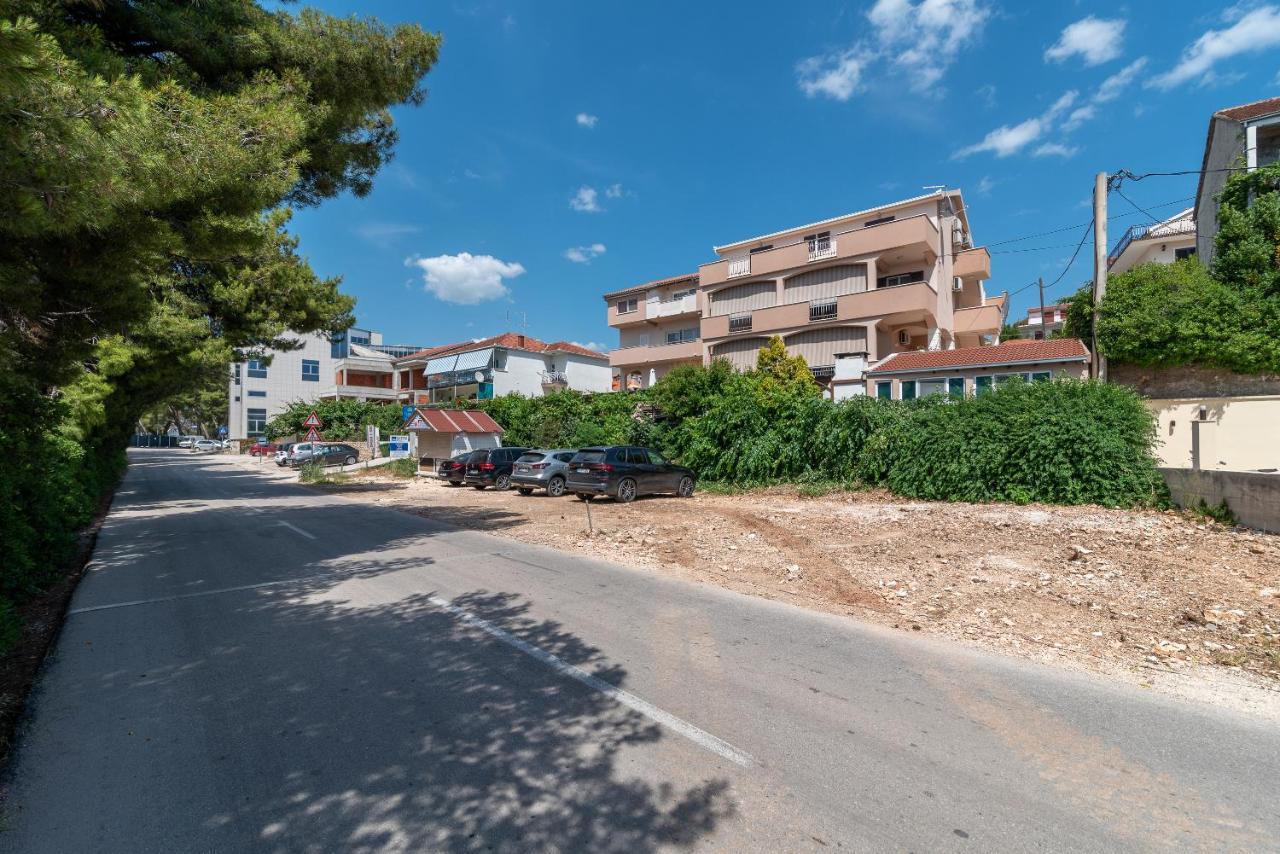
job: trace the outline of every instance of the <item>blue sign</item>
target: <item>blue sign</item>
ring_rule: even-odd
[[[402,405],[402,421],[407,421],[413,414],[416,408],[414,405]]]
[[[224,425],[218,427],[217,434],[220,436],[226,436],[228,433],[228,428]]]
[[[389,438],[389,457],[392,459],[399,459],[408,458],[410,454],[410,444],[408,435],[391,435]]]

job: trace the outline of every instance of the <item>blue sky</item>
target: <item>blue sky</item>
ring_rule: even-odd
[[[976,243],[995,243],[988,292],[1015,291],[1042,275],[1049,283],[1061,275],[1081,230],[1010,243],[1002,241],[1089,221],[1092,178],[1099,170],[1171,171],[1199,169],[1208,117],[1216,109],[1280,94],[1280,4],[1167,2],[1041,4],[968,0],[883,0],[843,4],[652,2],[638,4],[455,0],[441,3],[319,2],[328,12],[414,21],[445,36],[440,64],[427,76],[428,98],[422,107],[397,110],[399,152],[366,199],[344,197],[295,215],[302,251],[321,275],[342,275],[362,325],[383,331],[388,342],[432,345],[522,328],[535,337],[612,347],[618,338],[606,325],[603,292],[689,271],[714,258],[711,246],[920,194],[927,185],[959,186],[965,193]],[[1125,185],[1125,195],[1158,216],[1175,214],[1195,192],[1194,175]],[[1089,246],[1049,296],[1065,295],[1091,275]],[[1111,240],[1145,218],[1113,195]],[[1033,287],[1015,295],[1011,319],[1037,300]]]

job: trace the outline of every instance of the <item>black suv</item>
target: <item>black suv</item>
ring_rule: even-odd
[[[509,489],[511,485],[511,477],[515,460],[530,449],[520,447],[502,447],[473,453],[466,465],[465,482],[478,490],[491,486],[500,491]]]
[[[631,445],[582,448],[568,464],[566,489],[584,499],[596,495],[608,495],[623,503],[629,502],[642,495],[665,493],[673,493],[681,497],[693,496],[695,481],[694,472],[690,469],[670,462],[651,449]]]

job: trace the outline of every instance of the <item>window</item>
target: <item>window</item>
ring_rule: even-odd
[[[561,462],[568,463],[574,458],[575,454],[574,452],[564,452],[554,455],[555,459]]]
[[[902,400],[911,400],[916,398],[916,381],[905,380],[900,382],[900,396]]]
[[[1186,247],[1184,248],[1179,248],[1175,249],[1175,260],[1182,260],[1196,256],[1196,247]]]
[[[1029,377],[1031,382],[1047,382],[1051,380],[1051,373],[1047,371],[1043,372],[1035,372],[1030,374]]]
[[[981,396],[991,391],[992,387],[992,376],[976,376],[975,383],[975,392],[976,396]]]
[[[1034,340],[1043,340],[1044,336],[1043,330],[1036,330],[1034,334]]]
[[[247,392],[247,396],[252,397],[264,398],[267,396],[267,392],[263,390],[250,390]]]
[[[1015,379],[1022,378],[1022,375],[1018,374],[998,374],[993,377],[995,385],[999,386]]]
[[[877,282],[877,287],[890,287],[904,284],[924,282],[924,275],[923,270],[894,274],[878,277]]]
[[[694,341],[698,340],[699,332],[698,327],[692,327],[678,330],[671,330],[666,333],[666,344],[672,344]]]
[[[808,244],[809,253],[824,252],[830,249],[830,231],[823,232],[806,236],[802,239]]]
[[[630,298],[617,301],[616,308],[618,314],[623,314],[637,311],[638,307],[638,302],[637,298]]]
[[[493,362],[493,369],[497,371],[507,371],[507,351],[500,349],[494,351]]]
[[[948,395],[954,398],[962,398],[965,394],[965,381],[963,377],[953,377],[948,379]]]
[[[693,296],[696,292],[696,287],[673,292],[671,296],[672,301],[680,300],[689,296]]]
[[[303,381],[307,381],[318,382],[320,377],[320,364],[318,360],[313,360],[303,359],[301,371],[303,373],[301,377]]]
[[[893,215],[886,216],[870,220],[866,223],[864,227],[870,227],[888,223],[894,221],[896,217]]]
[[[878,381],[876,384],[876,394],[877,398],[887,400],[892,398],[892,381]]]
[[[648,459],[650,464],[658,466],[666,465],[668,461],[655,451],[648,450],[641,453],[647,453]]]
[[[930,379],[918,381],[918,392],[920,397],[944,394],[947,388],[947,384],[945,379]]]
[[[626,452],[626,461],[631,464],[646,465],[650,464],[648,455],[644,449],[636,448],[629,448]]]
[[[267,420],[266,412],[266,408],[250,408],[246,410],[247,420],[247,427],[246,434],[249,436],[260,436],[264,433]]]
[[[773,248],[773,244],[768,244],[753,248],[749,250],[749,254],[754,254],[771,250]]]
[[[248,360],[247,367],[247,376],[251,378],[267,378],[267,369],[261,360]]]
[[[234,385],[241,385],[241,369],[242,367],[240,363],[236,363],[233,367],[234,367],[233,377],[234,381]]]

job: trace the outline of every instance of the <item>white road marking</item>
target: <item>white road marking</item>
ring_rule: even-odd
[[[276,524],[284,526],[303,536],[313,540],[317,539],[315,536],[309,533],[286,521],[280,521]]]
[[[680,734],[707,750],[744,767],[751,767],[754,761],[751,756],[719,738],[631,693],[609,683],[580,668],[513,635],[499,627],[456,606],[443,598],[432,596],[428,601],[457,618],[545,664],[557,672],[577,681],[634,710],[654,721]]]

